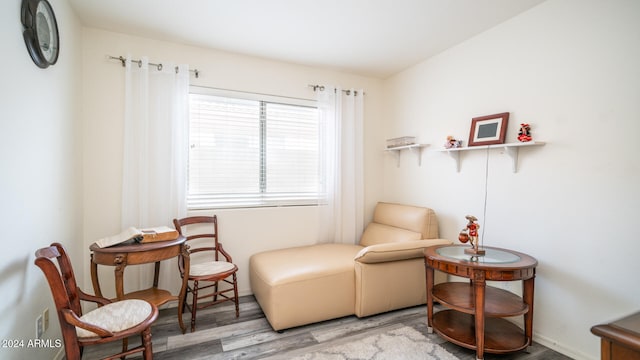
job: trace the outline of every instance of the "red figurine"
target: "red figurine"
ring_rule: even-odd
[[[524,123],[520,124],[521,127],[519,131],[517,139],[521,142],[528,142],[532,140],[532,136],[530,134],[530,125],[526,123]]]
[[[478,239],[478,230],[480,226],[477,222],[477,217],[470,215],[464,216],[468,221],[466,227],[460,232],[459,236],[459,240],[463,243],[469,241],[472,248],[470,249],[465,249],[465,253],[476,255],[484,255],[485,251],[478,248],[479,244]]]

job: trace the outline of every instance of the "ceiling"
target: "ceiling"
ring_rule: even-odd
[[[294,63],[328,68],[362,75],[385,78],[422,61],[539,4],[545,0],[179,0],[68,0],[85,26],[149,38],[169,41]]]

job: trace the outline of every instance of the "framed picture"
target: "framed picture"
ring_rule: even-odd
[[[503,144],[504,142],[509,116],[509,112],[473,118],[472,120],[469,139],[468,146],[475,146],[497,144]]]

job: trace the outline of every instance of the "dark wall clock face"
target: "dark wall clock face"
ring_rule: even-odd
[[[21,19],[24,28],[23,35],[27,48],[32,59],[37,66],[41,68],[45,68],[56,63],[59,52],[59,37],[57,23],[52,7],[47,0],[22,0]]]

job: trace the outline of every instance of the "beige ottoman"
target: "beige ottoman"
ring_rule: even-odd
[[[335,244],[321,244],[269,251],[253,255],[250,259],[250,280],[253,293],[274,330],[279,330],[354,314],[355,302],[354,256],[364,247],[357,245]]]

